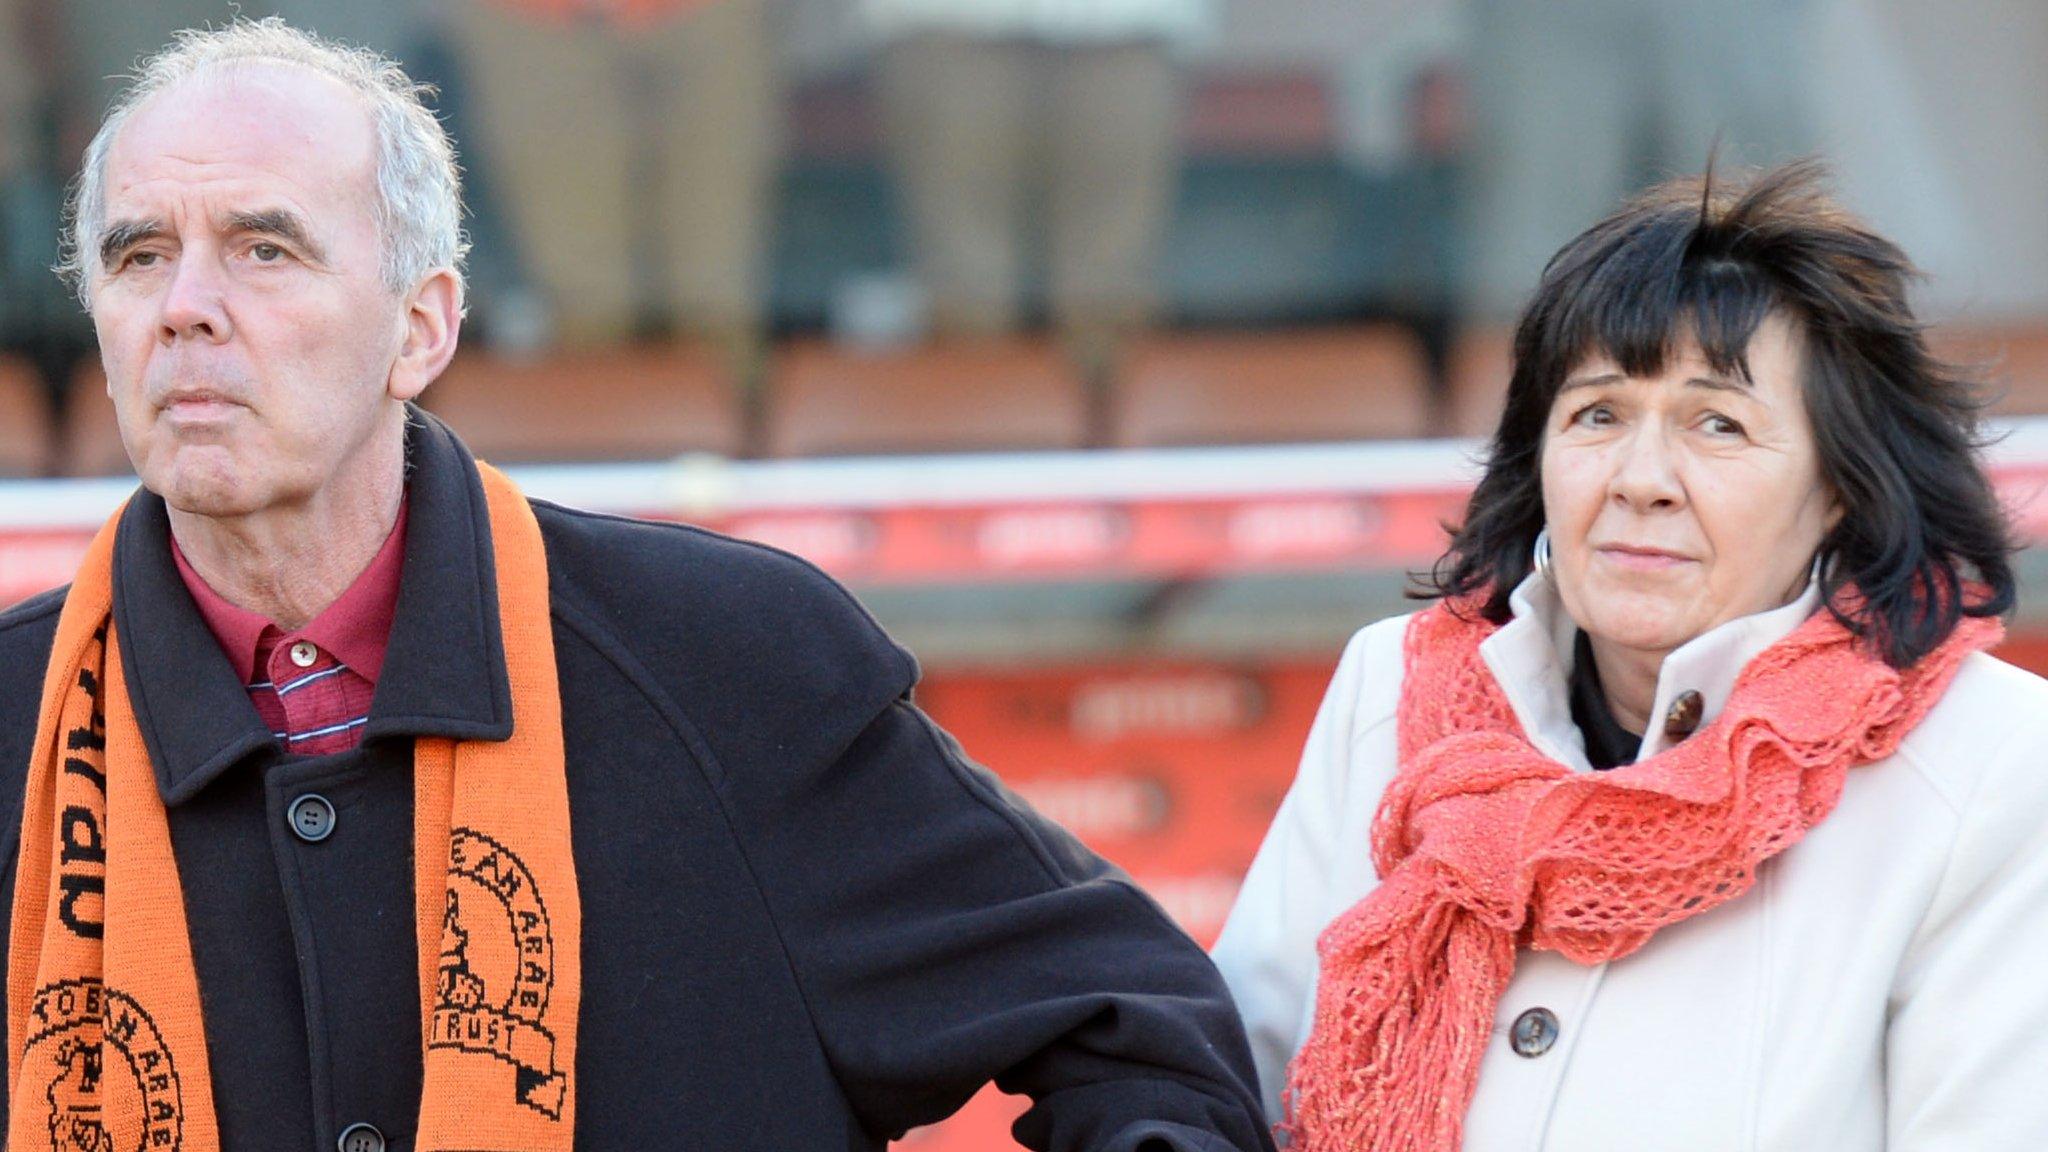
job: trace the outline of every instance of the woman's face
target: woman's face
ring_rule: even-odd
[[[1604,355],[1590,358],[1568,374],[1548,417],[1541,459],[1542,492],[1552,549],[1554,578],[1568,613],[1597,643],[1659,657],[1723,622],[1786,604],[1804,588],[1812,557],[1840,514],[1823,478],[1803,396],[1801,340],[1793,325],[1774,315],[1760,325],[1747,350],[1751,382],[1716,375],[1690,339],[1678,344],[1657,377],[1628,377]]]

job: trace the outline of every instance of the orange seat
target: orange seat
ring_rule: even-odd
[[[1296,332],[1163,334],[1143,340],[1133,351],[1112,400],[1114,438],[1118,444],[1132,447],[1232,443],[1351,440],[1422,435],[1427,428],[1429,372],[1422,346],[1410,330],[1391,324]]]
[[[2048,415],[2048,324],[1950,325],[1936,330],[1929,339],[1937,355],[1974,373],[1986,382],[1992,398],[1991,412],[2005,416]]]
[[[787,347],[775,358],[766,448],[774,456],[1076,448],[1086,441],[1087,415],[1083,385],[1073,367],[1053,345],[1039,340],[1003,339],[948,341],[910,349],[854,350],[816,341]]]
[[[12,358],[0,358],[0,476],[20,477],[42,475],[48,470],[53,454],[52,435],[41,385],[29,365]]]
[[[1187,88],[1182,119],[1183,148],[1195,155],[1288,155],[1327,156],[1337,144],[1341,111],[1329,81],[1318,71],[1307,69],[1233,69],[1208,71]]]
[[[1450,433],[1461,436],[1490,437],[1496,429],[1506,397],[1511,374],[1513,331],[1510,325],[1491,325],[1460,331],[1453,343],[1448,371],[1450,392]]]
[[[711,352],[692,344],[582,350],[529,361],[509,361],[482,354],[462,354],[424,394],[423,404],[449,423],[478,456],[500,462],[663,458],[694,450],[735,456],[741,450],[742,424],[738,395],[729,373]]]
[[[73,476],[131,475],[133,469],[120,437],[114,406],[107,393],[105,377],[100,363],[96,357],[85,362],[75,374],[70,386],[68,420],[63,449],[63,472]]]

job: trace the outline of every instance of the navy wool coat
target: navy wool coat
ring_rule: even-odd
[[[1033,1148],[1141,1152],[1271,1148],[1240,1023],[1209,959],[1119,872],[1008,793],[912,703],[917,667],[840,586],[792,556],[687,527],[602,516],[535,502],[548,556],[575,858],[583,907],[583,993],[577,1054],[577,1149],[864,1150],[949,1114],[988,1080],[1036,1101],[1016,1131]],[[414,738],[504,739],[512,729],[482,491],[467,451],[440,422],[415,410],[409,426],[409,528],[394,631],[360,749],[327,757],[288,757],[267,731],[174,570],[163,501],[140,491],[125,511],[116,557],[115,617],[135,709],[158,777],[184,887],[224,1147],[230,1152],[331,1148],[351,1124],[374,1124],[395,1152],[412,1149],[422,1076],[413,893],[411,755]],[[11,908],[24,778],[62,590],[0,613],[0,909]],[[292,801],[310,792],[332,802],[333,833],[309,843],[287,825]]]

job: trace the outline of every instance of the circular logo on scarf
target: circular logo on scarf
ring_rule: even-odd
[[[22,1073],[32,1082],[45,1085],[50,1152],[150,1152],[179,1149],[182,1135],[182,1102],[178,1074],[159,1028],[144,1009],[128,994],[104,988],[98,980],[65,980],[41,987],[32,1000]],[[139,1138],[124,1149],[116,1145],[105,1116],[139,1116],[141,1123]]]
[[[433,1026],[427,1047],[491,1057],[512,1066],[517,1102],[560,1120],[567,1076],[555,1066],[555,1037],[542,1023],[554,980],[552,939],[548,915],[530,869],[501,842],[472,829],[453,829]]]

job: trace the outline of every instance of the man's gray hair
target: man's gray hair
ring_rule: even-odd
[[[421,100],[432,88],[413,82],[395,61],[368,49],[338,44],[289,25],[275,16],[256,21],[239,19],[222,27],[181,31],[166,48],[142,62],[106,116],[88,148],[66,211],[63,254],[55,270],[69,282],[89,309],[91,302],[91,262],[96,259],[97,234],[105,222],[104,178],[110,146],[134,111],[149,98],[199,73],[253,63],[284,63],[303,66],[340,81],[363,99],[373,127],[377,151],[375,207],[383,243],[382,273],[393,293],[405,293],[434,268],[453,268],[459,280],[468,245],[461,228],[460,176],[451,141],[440,122]]]

